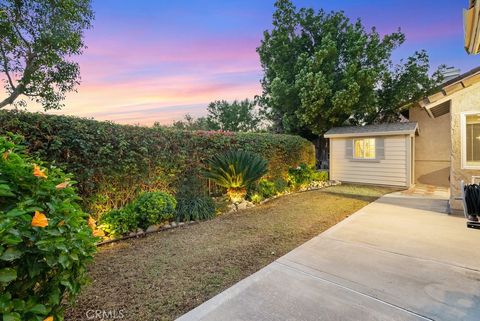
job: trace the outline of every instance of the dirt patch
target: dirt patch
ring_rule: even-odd
[[[90,270],[91,284],[82,291],[74,306],[67,308],[65,320],[118,320],[147,321],[172,320],[197,306],[235,283],[260,269],[291,250],[325,230],[380,196],[394,190],[382,187],[342,185],[321,190],[288,195],[251,209],[218,217],[213,220],[149,235],[145,237],[111,244],[101,247]],[[98,311],[104,312],[102,318],[88,318]]]

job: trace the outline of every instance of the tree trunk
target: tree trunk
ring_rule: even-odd
[[[0,102],[0,109],[8,105],[13,104],[16,99],[23,93],[23,87],[22,85],[18,85],[15,89],[10,95],[9,97]]]
[[[313,142],[315,146],[317,163],[317,167],[320,169],[328,169],[329,167],[329,148],[328,139],[326,139],[322,136],[318,136],[320,137],[315,138]]]

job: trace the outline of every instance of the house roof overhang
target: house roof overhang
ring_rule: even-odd
[[[480,82],[480,67],[477,67],[444,83],[432,94],[417,102],[417,106],[424,108],[431,118],[436,118],[449,112],[449,110],[451,95]]]
[[[468,53],[472,54],[476,54],[480,53],[480,0],[469,0],[469,9],[464,9],[463,13],[465,41],[465,48]]]

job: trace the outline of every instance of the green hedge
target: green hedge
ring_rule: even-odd
[[[286,177],[289,167],[295,167],[302,163],[313,165],[315,161],[314,148],[310,142],[297,136],[260,133],[230,133],[226,132],[182,131],[170,129],[120,125],[74,117],[49,115],[16,111],[0,111],[0,134],[11,132],[24,135],[29,152],[46,161],[52,162],[67,171],[74,174],[85,209],[96,217],[108,210],[121,207],[136,197],[140,192],[159,190],[175,193],[182,178],[182,174],[200,169],[205,161],[213,155],[231,149],[242,149],[258,153],[269,161],[269,178]]]

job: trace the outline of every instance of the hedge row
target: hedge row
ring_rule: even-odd
[[[242,149],[258,153],[269,161],[269,177],[273,178],[287,175],[289,167],[295,167],[302,163],[311,165],[315,163],[314,147],[309,141],[296,136],[261,133],[241,133],[192,131],[180,131],[171,129],[121,125],[68,116],[61,116],[15,111],[0,111],[0,134],[11,132],[24,135],[28,152],[41,159],[52,163],[73,174],[78,182],[78,190],[83,199],[83,207],[96,217],[108,210],[121,207],[133,199],[142,191],[161,190],[174,193],[183,181],[183,174],[198,171],[203,165],[204,161],[213,155],[231,149]]]

